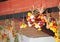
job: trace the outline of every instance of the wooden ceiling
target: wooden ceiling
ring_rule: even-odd
[[[0,16],[3,15],[15,13],[23,12],[28,11],[33,9],[33,5],[34,5],[34,9],[40,8],[38,9],[40,9],[43,4],[44,6],[44,8],[49,8],[58,6],[58,5],[60,1],[60,0],[7,0],[9,1],[1,2],[0,3]]]

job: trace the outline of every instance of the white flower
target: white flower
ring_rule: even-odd
[[[36,20],[32,19],[30,20],[33,22]]]
[[[32,14],[30,17],[31,19],[35,17],[33,16]]]
[[[29,23],[31,22],[28,22],[28,26],[30,27],[33,26]]]

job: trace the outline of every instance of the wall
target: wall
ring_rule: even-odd
[[[59,0],[37,0],[39,1],[35,0],[9,0],[5,2],[0,2],[0,16],[3,15],[9,14],[22,12],[30,10],[33,10],[33,6],[34,4],[34,9],[39,8],[40,9],[42,5],[46,8],[58,6],[59,2]]]

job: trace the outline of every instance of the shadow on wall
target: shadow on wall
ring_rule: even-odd
[[[0,2],[4,2],[9,0],[0,0]]]
[[[25,18],[27,14],[27,12],[30,12],[32,11],[28,11],[26,12],[16,13],[13,14],[0,16],[0,20],[4,19],[13,18],[19,18],[24,16]],[[46,14],[46,10],[48,12],[48,13],[57,12],[59,11],[58,7],[54,7],[50,8],[45,9],[45,11],[42,13],[45,14]]]

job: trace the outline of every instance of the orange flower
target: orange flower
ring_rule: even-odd
[[[45,22],[45,20],[43,19],[40,21]]]

